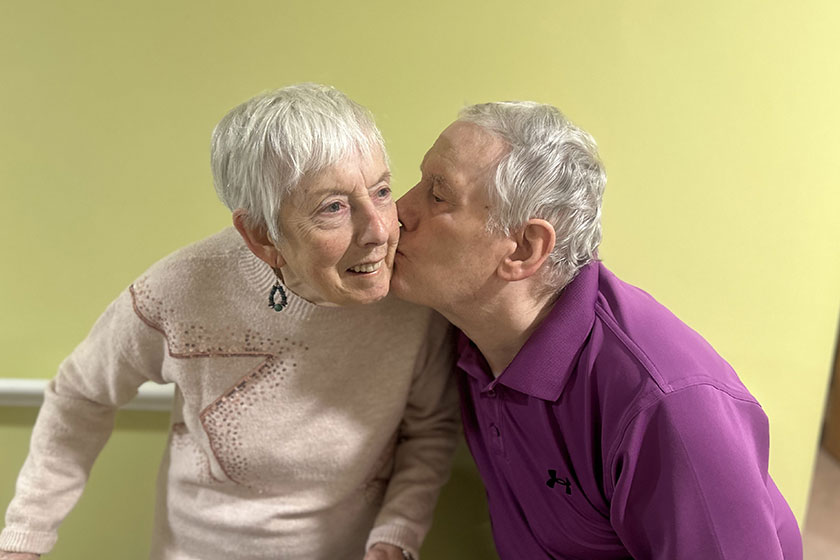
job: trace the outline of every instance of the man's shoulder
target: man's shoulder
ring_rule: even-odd
[[[689,326],[647,292],[624,281],[602,266],[598,298],[595,305],[596,323],[595,329],[599,335],[598,360],[604,365],[612,364],[614,374],[627,373],[641,375],[636,381],[646,380],[661,392],[666,393],[696,384],[711,385],[741,396],[750,396],[731,366],[702,335]]]

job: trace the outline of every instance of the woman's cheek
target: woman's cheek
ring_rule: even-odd
[[[317,248],[318,254],[320,255],[319,262],[324,266],[333,266],[339,263],[346,252],[348,245],[349,244],[339,239],[329,239],[321,242]]]

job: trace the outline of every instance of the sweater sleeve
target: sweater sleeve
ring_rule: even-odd
[[[796,523],[789,508],[768,474],[769,433],[766,417],[756,402],[731,395],[709,385],[696,385],[669,393],[639,413],[628,425],[612,465],[612,478],[615,484],[610,516],[614,528],[633,557],[642,560],[658,560],[751,558],[801,560],[802,550],[798,531],[787,530]]]
[[[394,472],[389,483],[383,504],[368,539],[366,549],[379,542],[400,546],[410,552],[415,559],[419,557],[419,548],[430,527],[439,491],[448,478],[458,433],[458,404],[453,372],[454,356],[454,340],[452,327],[436,314],[431,324],[424,351],[419,358],[402,422],[396,451]]]
[[[49,382],[32,434],[29,453],[19,474],[15,495],[7,509],[5,529],[0,534],[0,550],[44,554],[51,550],[57,539],[57,528],[79,499],[93,463],[111,433],[117,408],[132,399],[141,383],[150,380],[162,384],[161,366],[165,350],[165,341],[162,335],[143,322],[135,312],[130,292],[126,290],[111,304],[97,321],[88,336],[60,366],[56,377]]]

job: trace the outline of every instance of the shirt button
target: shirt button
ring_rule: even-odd
[[[487,394],[490,398],[494,398],[496,397],[496,393],[495,389],[490,389],[487,393]]]
[[[494,424],[490,424],[489,428],[492,435],[497,438],[500,437],[500,431],[496,425]]]

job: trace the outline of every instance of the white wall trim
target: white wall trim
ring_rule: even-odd
[[[0,378],[0,406],[33,407],[40,407],[43,401],[45,387],[49,380],[43,379],[26,379]],[[174,384],[163,385],[147,382],[140,387],[137,396],[122,408],[132,410],[167,411],[171,409],[174,390]]]

